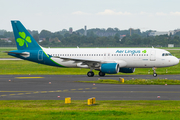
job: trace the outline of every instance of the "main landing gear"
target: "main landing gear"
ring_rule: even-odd
[[[103,77],[104,75],[105,77],[105,73],[104,73],[100,71],[99,74],[99,76]]]
[[[93,71],[89,71],[87,74],[88,77],[93,77],[94,76],[94,72]],[[105,73],[104,73],[100,71],[99,74],[99,76],[103,77],[104,75],[105,77]]]
[[[94,76],[94,72],[93,71],[89,71],[87,74],[88,77],[93,77]]]
[[[156,68],[155,67],[151,68],[153,69],[153,76],[156,77],[157,77]]]

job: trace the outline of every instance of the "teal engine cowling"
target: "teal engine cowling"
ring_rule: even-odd
[[[105,63],[101,64],[101,70],[100,68],[101,72],[111,74],[117,74],[119,71],[119,64],[115,63]]]
[[[134,73],[135,72],[135,68],[121,68],[120,67],[119,72],[126,73]]]

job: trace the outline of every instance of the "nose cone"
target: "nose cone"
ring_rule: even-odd
[[[179,64],[179,59],[175,57],[173,60],[173,64],[175,65]]]

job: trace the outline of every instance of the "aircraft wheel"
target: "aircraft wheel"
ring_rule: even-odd
[[[153,73],[153,76],[156,77],[157,77],[157,73]]]
[[[105,73],[104,73],[100,71],[99,74],[99,76],[105,76]]]
[[[90,71],[87,73],[88,78],[89,77],[93,77],[94,76],[94,72]]]

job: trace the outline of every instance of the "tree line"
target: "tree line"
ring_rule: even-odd
[[[149,30],[145,32],[140,32],[140,30],[139,29],[133,30],[120,30],[117,28],[108,28],[107,30],[103,29],[95,28],[97,29],[88,29],[86,37],[84,34],[84,29],[82,29],[75,31],[71,33],[65,29],[61,31],[56,32],[52,32],[47,30],[43,30],[39,33],[36,31],[29,31],[37,42],[41,45],[44,46],[50,46],[48,47],[54,46],[58,47],[65,46],[63,47],[70,46],[74,47],[77,46],[91,47],[95,46],[100,47],[107,46],[105,47],[112,46],[153,46],[157,47],[160,46],[166,46],[169,44],[175,44],[175,46],[180,46],[180,32],[178,32],[174,35],[169,35],[171,36],[165,35],[155,36],[149,36],[149,33],[153,30]],[[0,39],[7,38],[8,38],[13,42],[7,42],[3,40],[0,40],[0,45],[15,45],[15,41],[14,39],[13,32],[9,32],[5,31],[3,35],[0,35]],[[122,35],[126,35],[122,37],[121,38]],[[100,35],[105,35],[103,36]]]

